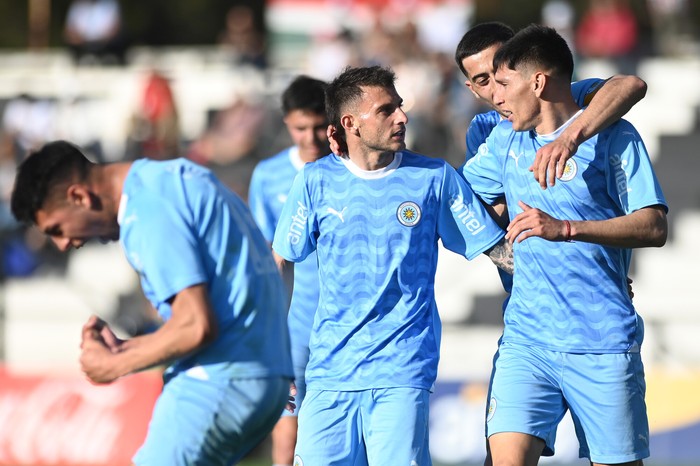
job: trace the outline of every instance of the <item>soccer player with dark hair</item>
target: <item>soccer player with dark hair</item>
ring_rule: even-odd
[[[573,59],[565,40],[550,28],[531,24],[501,46],[494,56],[494,103],[507,119],[501,121],[478,151],[463,167],[465,179],[486,204],[491,204],[505,197],[510,219],[506,238],[513,243],[515,276],[511,295],[504,313],[504,330],[492,376],[487,419],[487,435],[493,464],[536,465],[541,455],[552,455],[557,425],[568,409],[571,413],[580,443],[580,454],[596,465],[611,464],[639,465],[649,454],[649,434],[645,403],[644,374],[640,351],[644,334],[642,318],[635,311],[626,284],[632,248],[663,246],[667,237],[666,203],[641,137],[630,123],[622,119],[580,144],[564,165],[559,183],[543,191],[527,170],[541,147],[558,137],[584,113],[570,93]]]
[[[98,164],[90,162],[78,147],[61,140],[44,145],[19,166],[11,199],[12,212],[18,220],[35,224],[62,251],[80,247],[90,240],[119,241],[129,262],[140,276],[143,292],[165,322],[156,331],[124,340],[119,339],[105,322],[94,315],[83,325],[80,362],[84,374],[95,383],[105,383],[157,365],[167,365],[162,392],[156,403],[146,438],[133,460],[134,465],[228,465],[237,461],[260,442],[275,425],[287,401],[292,376],[284,288],[272,254],[244,202],[204,168],[184,159],[161,161],[143,159],[132,162]]]
[[[310,355],[306,373],[307,392],[300,412],[296,460],[305,466],[369,464],[374,466],[431,465],[428,444],[428,399],[437,375],[441,328],[434,297],[434,280],[440,239],[446,248],[471,259],[486,252],[494,262],[511,271],[509,247],[503,241],[504,232],[494,222],[457,172],[442,159],[430,158],[407,150],[405,140],[408,119],[394,84],[396,75],[386,67],[348,68],[330,83],[326,92],[326,110],[330,122],[348,147],[344,156],[332,154],[306,166],[297,175],[282,212],[272,246],[281,264],[303,260],[316,250],[319,264],[320,296],[309,343]]]

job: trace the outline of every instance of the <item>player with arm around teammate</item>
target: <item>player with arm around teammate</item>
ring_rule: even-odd
[[[574,62],[566,42],[552,29],[533,24],[518,33],[494,54],[496,88],[493,100],[508,120],[501,121],[475,156],[463,166],[464,177],[487,204],[505,196],[510,218],[507,238],[514,243],[514,258],[516,271],[511,296],[504,314],[504,333],[492,377],[487,419],[487,436],[494,465],[535,465],[541,455],[552,455],[557,425],[568,408],[571,412],[580,445],[580,455],[595,464],[639,465],[649,454],[649,435],[644,396],[644,372],[639,350],[643,340],[643,321],[634,309],[625,283],[633,247],[662,247],[667,236],[666,203],[640,136],[629,122],[621,120],[579,145],[574,156],[566,162],[560,182],[544,191],[528,172],[539,148],[556,138],[583,114],[569,91]]]
[[[530,167],[543,189],[555,185],[555,178],[561,178],[564,164],[576,151],[578,145],[619,119],[644,97],[646,90],[646,83],[636,76],[616,75],[606,80],[594,78],[571,83],[571,91],[577,103],[585,109],[581,116],[556,138],[539,149],[534,162]],[[506,41],[513,37],[514,31],[508,26],[499,22],[486,22],[474,26],[463,36],[455,51],[455,60],[460,70],[466,78],[465,84],[475,98],[494,110],[474,116],[466,136],[467,152],[466,159],[473,157],[480,146],[500,120],[508,116],[502,114],[493,99],[495,89],[493,64],[493,56]]]

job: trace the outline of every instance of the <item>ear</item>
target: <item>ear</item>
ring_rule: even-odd
[[[341,124],[347,134],[351,134],[358,135],[358,129],[355,125],[355,119],[354,115],[347,113],[349,114],[343,114],[340,119]]]
[[[92,207],[93,199],[92,193],[88,190],[86,186],[81,184],[71,184],[67,189],[67,198],[68,202],[74,205],[79,206],[85,207],[89,209]]]
[[[532,89],[536,96],[539,98],[542,94],[547,83],[548,79],[547,75],[542,72],[538,71],[532,74]]]

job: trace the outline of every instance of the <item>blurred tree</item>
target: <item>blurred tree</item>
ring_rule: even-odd
[[[0,47],[5,48],[25,48],[28,44],[28,2],[24,0],[22,1],[4,1],[0,2]]]
[[[223,30],[226,11],[233,5],[242,4],[250,6],[255,13],[256,25],[264,31],[264,0],[134,0],[120,0],[126,33],[131,43],[137,45],[153,45],[216,44],[219,31]],[[29,5],[32,0],[0,0],[0,48],[23,49],[29,46]],[[45,0],[50,6],[50,28],[48,32],[48,47],[59,47],[63,45],[62,32],[67,11],[71,0]]]
[[[159,45],[216,44],[219,31],[223,30],[226,11],[233,5],[242,4],[250,6],[255,12],[256,23],[261,30],[265,29],[264,16],[265,0],[120,0],[127,35],[133,45]],[[541,10],[545,0],[475,0],[476,6],[475,21],[501,20],[517,28],[540,20]],[[0,5],[0,48],[24,49],[29,45],[28,7],[30,0],[1,0]],[[59,47],[63,45],[62,30],[70,0],[50,0],[51,7],[49,39],[49,47]],[[646,0],[631,0],[630,4],[639,18],[642,31],[650,29]],[[696,26],[692,32],[697,38],[700,21],[700,1],[689,1],[691,19],[689,23]],[[571,0],[579,19],[581,13],[587,6],[589,0]]]
[[[28,0],[28,45],[30,49],[37,50],[48,48],[49,43],[50,21],[51,0]]]

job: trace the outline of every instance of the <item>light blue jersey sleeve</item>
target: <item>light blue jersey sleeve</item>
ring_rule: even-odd
[[[264,192],[265,183],[264,182],[264,174],[260,163],[253,172],[249,186],[248,199],[248,204],[252,214],[265,239],[270,242],[273,240],[276,221],[273,217],[273,215],[268,206]]]
[[[590,78],[574,82],[571,85],[571,89],[572,95],[577,104],[582,108],[587,107],[597,91],[605,84],[606,80],[598,78]]]
[[[264,377],[276,374],[291,375],[288,332],[285,315],[284,288],[268,246],[255,224],[245,203],[213,176],[210,170],[181,158],[163,162],[143,159],[134,162],[124,183],[119,216],[120,240],[128,260],[140,276],[144,293],[165,322],[172,317],[171,298],[186,288],[199,284],[206,284],[207,293],[218,331],[215,341],[173,363],[168,370],[173,373],[199,365],[204,368],[208,377]]]
[[[504,196],[505,192],[503,182],[503,172],[504,158],[499,152],[498,148],[495,143],[496,137],[496,133],[504,128],[508,129],[512,128],[510,122],[503,120],[480,147],[475,156],[467,161],[461,168],[461,174],[474,193],[491,206],[498,200]]]
[[[278,255],[291,262],[300,262],[316,249],[316,240],[318,232],[313,206],[306,185],[306,169],[302,169],[296,177],[289,193],[278,222],[274,237],[273,248]]]
[[[465,182],[452,167],[446,166],[444,183],[442,189],[442,201],[440,208],[437,227],[444,246],[448,249],[464,256],[470,260],[489,249],[501,239],[505,233],[492,219],[479,200]]]
[[[489,112],[477,114],[472,120],[467,131],[466,138],[466,145],[467,149],[465,161],[467,161],[476,155],[480,146],[487,138],[491,132],[498,124],[502,119],[499,113],[495,111],[491,111]]]
[[[623,211],[628,214],[645,207],[661,205],[668,210],[661,188],[642,140],[635,128],[627,120],[622,120],[615,125],[609,139],[607,180],[609,193]]]
[[[186,222],[187,215],[183,212],[178,212],[178,205],[170,202],[154,191],[144,190],[138,198],[139,213],[147,213],[138,217],[139,230],[150,232],[146,235],[128,235],[125,246],[131,261],[139,271],[147,271],[148,280],[146,285],[154,298],[154,305],[165,320],[170,317],[168,300],[183,289],[207,281],[207,276],[198,254],[198,243],[194,232]]]

